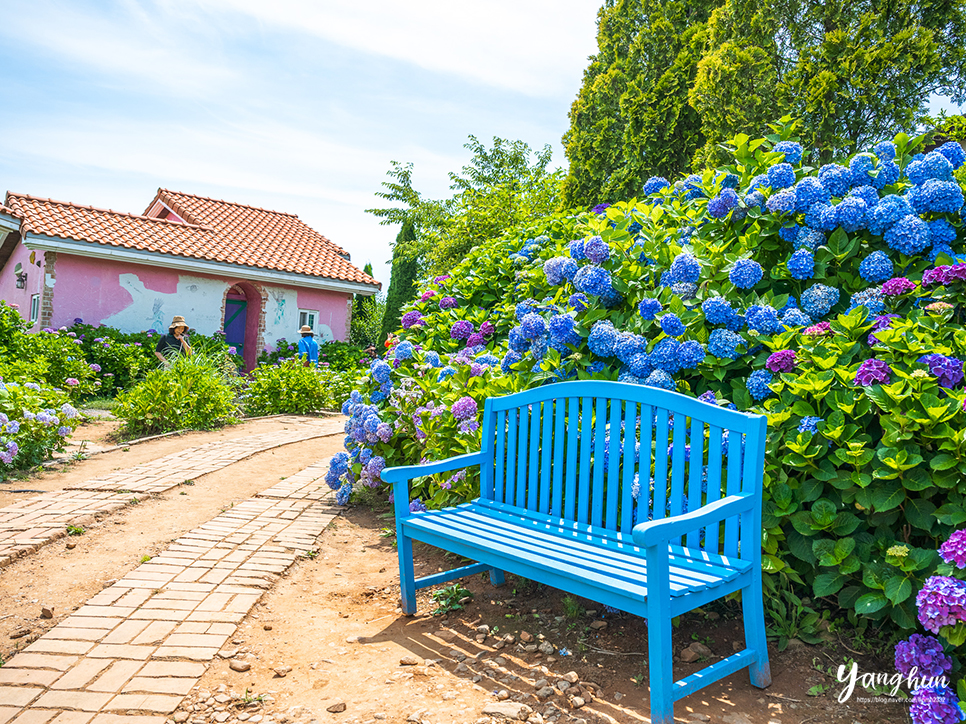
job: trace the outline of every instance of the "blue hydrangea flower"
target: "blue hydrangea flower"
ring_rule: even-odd
[[[820,319],[825,316],[838,301],[840,296],[840,290],[823,284],[814,284],[802,293],[800,302],[802,310],[811,317],[815,319]]]
[[[782,313],[782,324],[788,327],[795,327],[808,326],[814,323],[812,319],[798,308],[791,308]]]
[[[570,241],[569,246],[569,251],[572,258],[577,261],[582,261],[586,259],[584,252],[584,241],[581,239]]]
[[[740,177],[736,174],[730,172],[724,173],[719,171],[715,175],[715,183],[720,180],[722,189],[736,189],[740,183]]]
[[[816,203],[828,203],[830,199],[830,194],[818,178],[814,177],[805,177],[798,182],[795,187],[795,211],[799,213],[805,213],[810,207]]]
[[[931,151],[922,158],[911,162],[906,168],[906,175],[913,184],[918,186],[923,184],[930,179],[949,181],[953,180],[952,172],[953,168],[946,156],[936,151]]]
[[[520,326],[525,338],[532,340],[546,333],[547,329],[545,320],[538,313],[532,312],[522,317]]]
[[[624,332],[620,334],[618,341],[615,347],[615,354],[620,361],[625,364],[629,364],[632,358],[644,351],[646,347],[646,340],[642,337],[638,335]]]
[[[647,377],[644,381],[645,385],[662,388],[673,392],[676,388],[676,384],[673,378],[668,373],[661,369],[654,369]]]
[[[760,174],[754,177],[753,177],[748,186],[748,192],[751,193],[762,189],[769,186],[767,174]]]
[[[584,249],[584,254],[587,259],[594,264],[599,264],[608,259],[610,255],[610,246],[599,236],[594,236],[585,242]]]
[[[880,191],[888,186],[894,185],[898,180],[901,174],[899,166],[893,160],[881,161],[876,170],[876,174],[871,183],[874,188]]]
[[[766,207],[770,212],[779,214],[784,213],[794,213],[796,209],[796,194],[794,189],[789,188],[778,192],[769,197],[766,203]]]
[[[424,362],[428,363],[431,367],[437,368],[441,366],[441,361],[438,353],[434,351],[428,351],[423,354]]]
[[[954,170],[958,169],[966,163],[966,152],[958,142],[952,141],[948,141],[935,150],[947,159]]]
[[[722,190],[720,194],[709,201],[707,207],[709,216],[716,219],[720,219],[726,217],[730,211],[737,206],[739,200],[736,192],[733,189],[727,188]]]
[[[768,385],[772,382],[773,377],[770,372],[763,370],[756,370],[750,375],[746,382],[746,386],[749,392],[755,400],[762,400],[774,393]]]
[[[574,331],[574,318],[569,314],[558,314],[550,318],[549,327],[549,332],[552,340],[560,340],[568,338]]]
[[[802,248],[794,252],[789,259],[787,263],[787,267],[792,278],[800,280],[810,279],[814,274],[814,257],[810,250]]]
[[[823,232],[812,228],[806,227],[801,229],[794,242],[795,249],[807,249],[813,251],[826,243],[826,238]]]
[[[528,299],[516,304],[515,309],[515,316],[518,321],[523,319],[527,315],[535,312],[538,305],[537,301],[533,299]]]
[[[698,282],[701,270],[699,262],[693,255],[686,253],[682,253],[677,256],[672,263],[669,271],[673,276],[675,282]]]
[[[746,322],[750,328],[765,334],[774,334],[782,331],[782,326],[778,316],[778,312],[771,305],[753,305],[748,310],[746,314]]]
[[[390,380],[392,370],[388,363],[382,360],[376,360],[371,365],[370,369],[373,379],[380,383],[384,383]]]
[[[900,219],[885,232],[884,239],[889,247],[905,255],[910,256],[918,254],[927,248],[929,244],[929,227],[918,215],[910,214]]]
[[[352,485],[346,481],[338,490],[335,497],[336,504],[340,506],[345,506],[349,501],[352,491]]]
[[[569,306],[579,312],[589,308],[589,300],[583,293],[575,293],[569,297],[568,302]]]
[[[894,268],[892,262],[884,251],[874,251],[863,259],[859,266],[859,273],[862,278],[871,283],[881,283],[892,277]]]
[[[651,320],[655,318],[656,314],[662,310],[662,305],[659,300],[651,298],[644,298],[638,305],[638,310],[642,318],[646,320]]]
[[[889,141],[881,141],[873,147],[873,151],[878,158],[882,161],[886,160],[893,161],[896,157],[896,148],[895,144]]]
[[[441,369],[437,377],[437,382],[441,382],[456,374],[456,369],[451,366],[446,366]],[[507,353],[507,357],[513,355],[517,357],[517,362],[521,358],[520,354],[511,350]]]
[[[917,190],[913,189],[911,193],[914,209],[920,214],[932,212],[937,213],[956,213],[963,207],[964,201],[963,191],[957,182],[932,179],[927,179]]]
[[[414,350],[412,342],[406,341],[402,341],[395,347],[394,354],[395,358],[400,360],[411,359]]]
[[[723,297],[715,295],[702,302],[701,308],[708,323],[713,324],[726,324],[734,314],[734,312],[729,301]]]
[[[522,327],[518,325],[512,328],[511,329],[508,335],[508,345],[511,350],[522,353],[529,348],[529,341],[523,331]]]
[[[779,141],[771,151],[778,153],[783,153],[785,162],[792,165],[798,165],[802,158],[803,152],[803,148],[800,143],[789,141]]]
[[[823,421],[823,418],[815,416],[804,416],[802,419],[798,427],[798,432],[802,433],[807,432],[814,434],[818,432],[817,425],[818,423]]]
[[[662,316],[660,320],[660,325],[663,332],[672,337],[677,337],[685,334],[685,326],[677,315],[672,313],[669,313]]]
[[[739,259],[734,265],[729,275],[729,279],[734,285],[740,289],[749,289],[755,286],[763,277],[763,269],[759,263],[750,259]]]
[[[609,296],[614,291],[611,284],[611,277],[610,272],[601,267],[593,265],[588,265],[581,268],[575,276],[574,281],[575,286],[582,292],[601,297]]]
[[[630,371],[635,377],[642,378],[647,377],[654,368],[649,356],[646,352],[642,352],[632,357],[628,365]]]
[[[885,306],[883,293],[881,287],[871,287],[853,294],[850,300],[850,305],[847,311],[848,313],[860,306],[865,307],[870,315],[879,315],[885,312]]]
[[[774,190],[784,189],[795,185],[795,173],[794,169],[790,163],[785,162],[773,165],[768,170],[767,174],[769,186]]]
[[[837,225],[841,227],[847,232],[852,233],[867,227],[867,205],[862,199],[854,196],[848,196],[835,206],[836,220]]]
[[[658,176],[648,178],[643,187],[643,195],[648,196],[658,192],[665,188],[669,188],[670,184],[666,178]]]
[[[508,374],[512,372],[511,365],[519,363],[522,359],[522,355],[519,353],[512,350],[508,350],[501,363],[501,369],[504,373]],[[440,372],[440,382],[443,378],[442,376],[443,372]],[[449,369],[454,371],[453,368],[448,367],[443,370]]]
[[[739,355],[737,348],[740,345],[744,344],[744,339],[737,334],[729,330],[721,329],[714,329],[710,335],[708,345],[708,352],[714,356],[723,359],[737,359]]]
[[[782,226],[779,230],[779,236],[784,242],[793,243],[796,241],[798,234],[802,227],[793,223],[791,224]]]
[[[543,269],[548,283],[554,286],[561,284],[565,280],[572,280],[578,269],[578,265],[573,259],[566,257],[554,257],[544,263]]]
[[[743,202],[749,209],[757,207],[760,210],[765,210],[766,200],[764,194],[760,191],[756,190],[749,193],[744,197]]]
[[[597,374],[606,370],[606,365],[602,360],[597,360],[590,364],[587,368],[587,372],[592,375]]]
[[[930,242],[933,245],[941,244],[950,246],[955,242],[957,234],[956,229],[945,219],[937,219],[928,222]]]
[[[832,231],[836,228],[837,222],[835,211],[833,207],[823,203],[814,203],[805,216],[805,224],[810,228],[822,231]]]
[[[705,359],[706,353],[704,347],[695,340],[689,340],[681,343],[676,352],[677,361],[682,369],[692,369],[698,366]]]
[[[619,334],[610,321],[602,320],[595,323],[592,328],[588,340],[588,346],[595,355],[602,357],[608,357],[614,355],[619,338]]]
[[[871,154],[865,153],[859,153],[850,160],[849,168],[851,175],[851,186],[863,186],[871,183],[874,177],[872,172],[874,171],[876,159]]]
[[[677,282],[671,285],[671,291],[684,301],[692,299],[696,296],[698,285],[692,282]]]
[[[879,203],[879,198],[878,191],[872,186],[866,185],[854,187],[850,192],[848,196],[860,198],[865,202],[867,210],[870,211]]]
[[[943,244],[938,244],[932,246],[927,253],[927,257],[932,264],[935,264],[940,255],[945,255],[951,259],[954,259],[954,252],[950,246]]]
[[[664,338],[659,341],[649,355],[650,362],[655,368],[664,370],[670,374],[676,373],[679,369],[680,365],[677,355],[680,344],[678,341],[672,338]]]
[[[828,164],[821,167],[819,171],[819,179],[832,196],[840,198],[844,196],[849,189],[852,183],[852,175],[850,170],[838,164]]]
[[[534,339],[530,349],[530,351],[534,358],[538,360],[542,360],[546,354],[549,348],[549,336],[545,334]]]
[[[913,213],[913,209],[905,198],[894,194],[890,194],[882,198],[879,203],[872,211],[872,220],[868,229],[875,235],[881,235],[900,219]]]

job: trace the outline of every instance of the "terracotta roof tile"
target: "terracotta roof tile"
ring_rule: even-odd
[[[18,217],[18,214],[12,209],[0,203],[0,213],[12,216]]]
[[[7,193],[7,202],[13,214],[23,219],[22,227],[25,232],[153,252],[379,286],[378,282],[351,264],[345,251],[299,220],[295,215],[177,192],[160,189],[148,211],[159,201],[177,214],[185,223],[18,194]]]

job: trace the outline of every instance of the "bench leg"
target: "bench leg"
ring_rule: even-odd
[[[412,539],[400,533],[397,536],[397,545],[399,560],[401,595],[401,607],[404,614],[411,615],[416,613],[415,582],[412,546]]]
[[[766,633],[763,612],[763,597],[760,573],[753,578],[753,582],[751,586],[742,590],[742,603],[746,648],[754,650],[756,654],[756,661],[749,666],[751,684],[759,688],[764,688],[770,685],[772,680],[768,658]]]
[[[660,605],[652,599],[649,603],[647,619],[650,697],[650,714],[652,724],[674,724],[672,689],[673,685],[672,650],[672,622],[668,604]]]
[[[505,576],[504,571],[494,568],[491,569],[489,574],[490,576],[491,585],[498,587],[505,585]]]

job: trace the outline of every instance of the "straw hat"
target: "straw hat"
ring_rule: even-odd
[[[312,334],[314,337],[314,333],[311,327],[307,325],[303,325],[299,331],[300,334],[307,334],[305,333]]]
[[[169,330],[174,329],[178,327],[182,327],[188,328],[188,325],[183,316],[177,315],[173,317],[172,323],[169,326]]]

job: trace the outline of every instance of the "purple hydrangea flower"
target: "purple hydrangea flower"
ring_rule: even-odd
[[[410,504],[409,509],[411,513],[420,513],[427,512],[428,509],[421,499],[418,498],[411,501]]]
[[[401,324],[402,328],[407,330],[415,326],[425,324],[421,314],[418,310],[412,310],[403,315],[401,319]]]
[[[919,687],[914,691],[909,711],[913,724],[956,724],[963,721],[966,717],[959,705],[959,701],[955,694],[947,687]]]
[[[876,383],[889,384],[891,380],[891,375],[892,371],[890,367],[886,362],[875,358],[871,358],[862,362],[857,371],[854,381],[855,386],[870,386]]]
[[[593,236],[584,243],[584,254],[587,259],[594,264],[599,264],[608,259],[610,255],[610,246],[599,236]]]
[[[915,290],[917,285],[905,277],[895,277],[886,281],[882,287],[882,294],[889,296],[897,296]]]
[[[944,654],[942,644],[936,637],[920,634],[913,634],[908,640],[898,643],[895,647],[895,666],[897,671],[904,676],[929,677],[936,677],[945,675],[952,667],[952,659]]]
[[[966,529],[960,529],[952,533],[946,541],[940,547],[938,552],[943,559],[948,563],[953,563],[958,569],[966,569]]]
[[[466,344],[467,347],[474,347],[485,344],[485,339],[484,335],[478,332],[475,332],[467,337]]]
[[[478,411],[478,404],[472,397],[464,396],[451,405],[451,412],[457,420],[466,420],[475,417]]]
[[[449,309],[455,308],[459,305],[455,298],[448,296],[441,298],[439,303],[439,307],[444,310]]]
[[[966,581],[944,576],[930,576],[926,581],[916,598],[919,622],[932,633],[939,633],[944,626],[952,626],[962,621],[966,621]]]
[[[459,320],[453,324],[450,331],[450,337],[454,339],[465,340],[474,332],[474,325],[470,322],[466,320]]]
[[[487,337],[492,336],[496,330],[495,326],[492,322],[488,321],[484,321],[480,326],[480,333]]]
[[[964,380],[963,361],[956,358],[934,353],[922,356],[916,361],[928,365],[931,375],[936,377],[943,388],[951,389],[959,385]]]
[[[795,368],[796,362],[796,354],[794,350],[781,350],[770,355],[766,362],[766,368],[774,373],[788,372]]]

